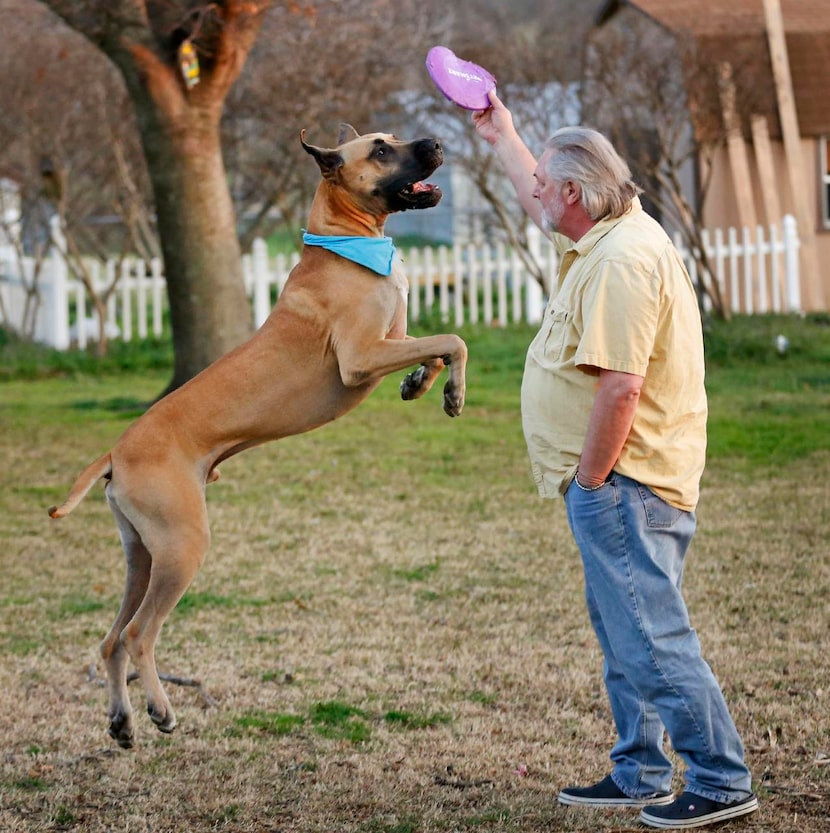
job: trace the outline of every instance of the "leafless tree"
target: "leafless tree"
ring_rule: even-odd
[[[151,183],[165,269],[175,352],[174,374],[168,389],[177,387],[222,354],[243,340],[251,331],[251,315],[242,280],[239,244],[235,232],[234,214],[222,157],[219,126],[225,98],[241,72],[270,0],[229,0],[209,3],[190,0],[145,0],[42,0],[44,4],[103,52],[118,68],[135,111],[137,126]]]
[[[81,37],[60,24],[49,12],[35,4],[4,0],[0,4],[0,30],[6,43],[25,44],[27,49],[0,49],[0,72],[5,80],[0,90],[0,141],[2,168],[11,172],[21,188],[23,219],[17,230],[8,234],[21,265],[26,254],[34,265],[27,277],[21,266],[27,298],[23,321],[14,322],[25,336],[32,334],[40,301],[40,279],[44,258],[51,252],[51,224],[58,217],[63,237],[76,249],[94,257],[106,257],[116,250],[136,250],[148,257],[158,253],[147,197],[148,189],[131,109],[115,67]]]
[[[665,225],[677,230],[697,262],[698,290],[700,298],[716,317],[728,317],[729,311],[721,293],[704,246],[703,208],[711,182],[713,156],[726,139],[719,89],[720,65],[717,55],[723,43],[704,44],[681,32],[672,35],[640,17],[621,27],[609,27],[590,40],[583,98],[585,117],[609,135],[628,160],[648,200],[652,203]],[[766,91],[756,85],[758,51],[733,42],[729,48],[734,82],[741,93],[736,100],[748,124],[748,113],[765,108]]]
[[[561,0],[528,0],[510,5],[489,0],[473,0],[460,6],[447,34],[447,43],[459,57],[481,64],[496,76],[499,95],[510,108],[517,128],[533,153],[541,153],[545,141],[557,127],[580,120],[576,80],[580,74],[581,50],[575,48],[590,22],[594,0],[579,5]],[[470,223],[472,235],[506,242],[520,255],[525,267],[544,289],[548,289],[544,266],[536,258],[528,236],[529,221],[519,205],[492,150],[474,133],[470,112],[452,105],[422,76],[418,109],[421,120],[432,124],[447,137],[447,161],[463,174],[473,193]]]
[[[252,237],[268,229],[270,217],[297,233],[306,214],[318,173],[300,146],[299,131],[305,127],[319,145],[332,144],[342,121],[352,123],[358,131],[409,129],[417,120],[398,93],[422,82],[426,50],[439,39],[453,13],[434,0],[320,0],[297,14],[286,6],[275,5],[265,17],[261,31],[242,76],[229,95],[223,125],[224,144],[243,245],[246,249]]]
[[[207,3],[187,0],[148,2],[85,0],[41,0],[78,33],[40,15],[32,18],[33,5],[14,0],[0,0],[0,15],[16,29],[29,25],[17,42],[38,43],[32,63],[5,56],[19,77],[30,75],[29,86],[9,110],[8,135],[20,144],[23,169],[37,167],[24,149],[35,148],[62,174],[65,233],[85,253],[121,252],[124,238],[145,257],[156,250],[160,233],[169,293],[176,359],[172,388],[248,334],[251,311],[242,291],[238,230],[243,247],[275,217],[296,231],[306,213],[317,175],[300,146],[299,133],[304,126],[323,144],[336,136],[340,121],[351,121],[360,129],[382,129],[405,124],[408,117],[398,93],[423,66],[423,56],[448,19],[442,4],[432,0],[300,0]],[[13,116],[34,108],[41,116],[23,131]],[[90,215],[118,217],[119,224],[89,226]],[[49,137],[49,122],[74,126]],[[129,232],[113,240],[116,229]]]

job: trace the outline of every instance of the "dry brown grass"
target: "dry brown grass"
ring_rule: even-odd
[[[115,531],[99,489],[62,523],[49,522],[44,509],[62,495],[77,470],[117,436],[126,422],[100,408],[67,420],[73,401],[111,396],[106,382],[5,385],[6,403],[17,403],[0,433],[0,652],[0,688],[7,698],[0,714],[0,831],[276,831],[382,833],[473,831],[619,831],[639,829],[634,812],[579,812],[555,802],[558,788],[604,775],[613,729],[600,678],[600,656],[584,612],[581,571],[560,503],[540,503],[532,491],[516,414],[493,413],[473,397],[468,413],[456,422],[443,419],[435,397],[405,406],[386,396],[326,430],[253,451],[224,464],[221,481],[210,489],[213,549],[185,604],[168,621],[157,653],[161,671],[202,680],[204,690],[169,685],[180,728],[163,737],[149,724],[139,686],[131,686],[138,717],[137,748],[122,752],[106,736],[106,702],[95,651],[118,606],[123,570]],[[830,529],[829,459],[825,452],[763,477],[735,477],[710,465],[685,587],[694,621],[744,737],[763,809],[740,828],[753,831],[824,833],[830,828],[830,687],[827,656]],[[315,721],[315,708],[330,702],[361,711],[343,724]],[[458,439],[467,430],[491,438],[474,451]],[[160,378],[148,378],[135,395],[146,396],[159,389]],[[280,715],[296,719],[286,735],[275,729]]]

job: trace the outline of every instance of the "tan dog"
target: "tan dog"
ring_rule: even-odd
[[[252,338],[157,403],[130,427],[111,450],[81,472],[64,504],[48,510],[52,518],[67,516],[99,478],[107,477],[106,496],[117,523],[128,569],[122,606],[101,648],[109,683],[109,733],[124,749],[134,745],[134,729],[127,687],[127,663],[132,658],[146,693],[149,715],[160,731],[172,732],[177,721],[157,673],[153,650],[163,623],[187,589],[205,559],[210,540],[204,485],[216,479],[218,463],[251,446],[312,430],[343,415],[369,396],[386,374],[421,364],[401,382],[402,399],[414,399],[427,392],[445,365],[449,369],[442,407],[451,416],[459,415],[464,405],[466,345],[457,335],[438,335],[415,339],[407,336],[407,281],[397,265],[386,277],[324,248],[306,245],[269,318]],[[405,143],[390,135],[376,133],[360,136],[349,125],[343,125],[336,149],[322,149],[301,142],[318,163],[322,176],[309,216],[309,233],[382,238],[385,220],[391,212],[434,206],[441,198],[440,189],[422,183],[444,160],[440,143],[432,137]]]

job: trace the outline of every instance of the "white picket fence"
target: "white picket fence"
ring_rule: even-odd
[[[546,291],[531,277],[518,254],[502,245],[461,244],[449,247],[397,250],[410,282],[409,309],[410,321],[437,314],[441,320],[456,327],[469,323],[505,326],[512,322],[537,323],[543,315]],[[788,215],[778,227],[716,231],[705,236],[704,243],[723,297],[734,313],[801,312],[796,220]],[[166,293],[161,261],[128,258],[118,261],[88,263],[94,287],[116,286],[107,304],[107,336],[127,340],[164,336]],[[34,328],[34,339],[62,350],[74,346],[82,347],[98,337],[98,325],[83,282],[71,275],[57,246],[42,265],[37,284],[39,300]],[[265,241],[257,240],[242,262],[243,277],[252,303],[253,323],[262,325],[299,255],[269,257]],[[34,262],[26,257],[21,265],[12,248],[0,246],[0,324],[20,329],[26,297],[25,287],[34,281]],[[539,234],[531,238],[534,254],[550,287],[559,266],[554,248]],[[676,241],[693,278],[697,280],[697,267],[687,248]]]
[[[712,232],[703,230],[703,244],[726,307],[734,313],[802,312],[799,261],[799,242],[795,217],[789,214],[784,216],[780,225],[758,226],[754,231],[747,226],[739,230],[731,226],[725,233],[719,228]],[[699,280],[697,262],[677,235],[675,242],[695,283]]]

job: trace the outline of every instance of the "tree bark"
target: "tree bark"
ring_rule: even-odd
[[[224,99],[242,69],[270,0],[233,0],[200,4],[179,0],[157,3],[132,0],[41,0],[69,24],[104,52],[121,71],[134,106],[152,186],[168,292],[175,358],[174,374],[165,393],[179,386],[223,354],[243,341],[252,331],[252,311],[244,289],[234,212],[221,152],[219,127]],[[198,84],[188,88],[179,67],[178,50],[185,38],[192,42],[200,61]]]

